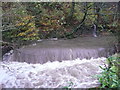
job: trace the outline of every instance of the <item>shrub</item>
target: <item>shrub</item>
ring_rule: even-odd
[[[104,71],[99,75],[98,76],[99,82],[103,85],[100,87],[104,88],[106,87],[109,88],[113,88],[120,87],[120,80],[119,73],[119,69],[120,61],[119,63],[120,57],[117,55],[113,55],[115,56],[108,57],[107,60],[108,66],[107,66],[104,68],[100,66],[100,68]]]

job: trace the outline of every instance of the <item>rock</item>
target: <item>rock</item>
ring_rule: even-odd
[[[40,39],[41,40],[36,40],[39,42],[43,41]]]
[[[13,50],[12,51],[11,49],[10,54],[13,54]]]
[[[13,50],[8,51],[10,52],[4,54],[3,57],[3,61],[11,61],[13,56]]]
[[[13,48],[9,46],[2,46],[2,56],[7,53],[11,50],[13,50]]]
[[[59,39],[57,38],[52,38],[49,40],[54,40],[52,41],[56,40],[55,41]]]
[[[38,44],[35,43],[31,45],[33,45],[34,46]]]

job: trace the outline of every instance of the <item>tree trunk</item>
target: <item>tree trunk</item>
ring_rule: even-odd
[[[120,45],[120,0],[118,3],[118,42]]]
[[[71,7],[70,12],[66,18],[66,21],[68,25],[71,24],[71,20],[72,22],[74,12],[75,2],[72,2],[72,3]]]
[[[98,31],[99,18],[100,17],[99,13],[100,9],[96,3],[94,3],[94,13],[96,16],[95,23],[94,21],[93,28],[94,26],[93,31],[93,36],[96,37],[97,37]]]
[[[118,53],[118,57],[120,57],[119,54],[120,56],[120,0],[118,3],[118,30],[117,28],[118,32],[117,31],[118,35],[118,42],[117,47],[118,51],[117,49]],[[120,63],[119,65],[120,61],[120,58],[118,58],[118,77],[120,81]]]
[[[69,21],[70,23],[73,17],[74,12],[75,2],[72,2],[71,10],[69,16]]]

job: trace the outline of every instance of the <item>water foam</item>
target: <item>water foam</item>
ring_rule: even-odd
[[[105,63],[106,58],[102,57],[103,58],[99,58],[95,59],[91,58],[90,60],[84,59],[80,60],[80,59],[64,61],[60,62],[56,61],[52,62],[48,62],[44,64],[30,64],[23,62],[25,63],[15,62],[9,62],[3,63],[5,62],[0,62],[0,86],[6,88],[62,88],[66,86],[68,86],[74,88],[85,88],[94,87],[98,85],[99,84],[97,80],[98,79],[94,77],[94,75],[99,74],[101,71],[102,70],[98,67],[101,66],[99,65],[104,66],[104,61]]]

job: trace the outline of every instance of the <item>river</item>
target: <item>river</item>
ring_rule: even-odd
[[[89,59],[84,59],[80,60],[79,58],[74,60],[70,60],[59,62],[60,61],[49,62],[42,64],[29,64],[25,62],[9,62],[0,62],[0,87],[5,88],[62,88],[66,87],[75,88],[87,88],[98,87],[100,84],[95,76],[101,72],[102,70],[98,67],[100,66],[104,66],[106,58],[102,57],[100,58],[94,59],[92,58],[88,60]]]

